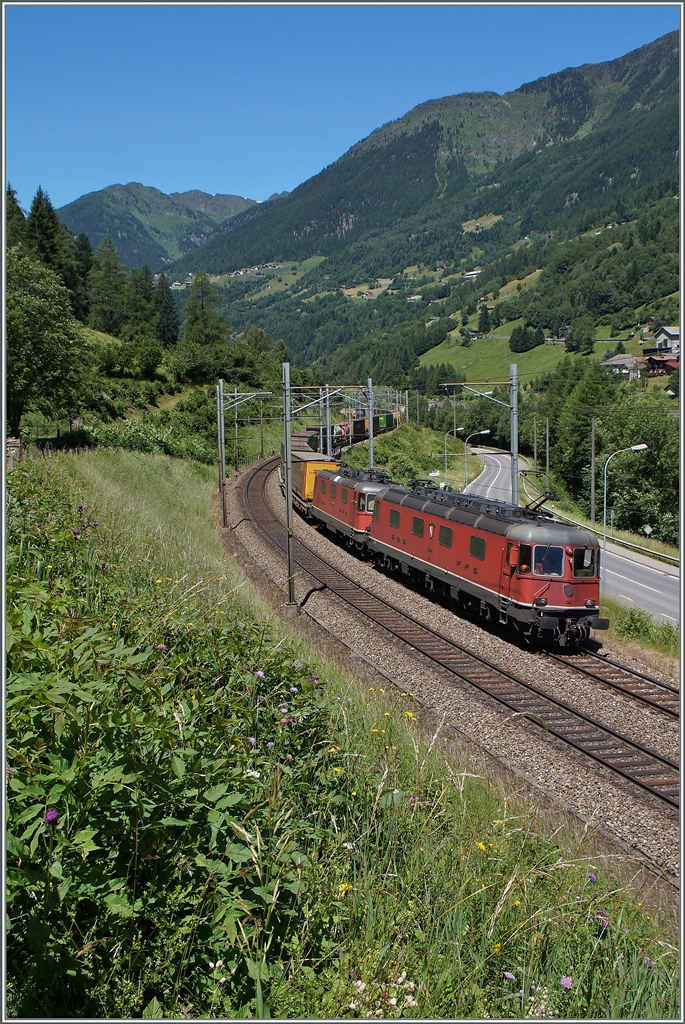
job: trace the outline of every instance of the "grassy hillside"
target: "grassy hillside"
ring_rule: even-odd
[[[341,674],[271,617],[226,555],[212,525],[213,470],[164,457],[121,452],[62,457],[14,470],[8,478],[8,831],[6,996],[9,1017],[182,1018],[499,1017],[678,1018],[677,928],[577,830],[547,828],[544,814],[468,765],[450,746],[438,747],[411,694],[363,686]]]
[[[196,190],[166,195],[157,189],[132,182],[127,185],[114,185],[86,195],[59,209],[58,215],[74,234],[86,233],[95,249],[107,234],[113,239],[123,262],[128,268],[147,265],[154,271],[159,271],[184,254],[204,244],[230,218],[256,204],[253,200],[231,195],[212,195]]]

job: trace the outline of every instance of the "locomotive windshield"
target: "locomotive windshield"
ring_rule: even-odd
[[[562,547],[554,547],[550,545],[536,545],[534,549],[534,571],[536,575],[551,576],[563,576],[563,556],[564,552]]]
[[[596,576],[596,550],[591,548],[575,548],[573,556],[573,571],[574,577],[581,578],[592,578]]]
[[[373,493],[368,493],[360,492],[358,496],[358,510],[373,513],[376,495]]]

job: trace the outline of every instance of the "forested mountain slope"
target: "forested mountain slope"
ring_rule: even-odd
[[[676,180],[679,122],[678,33],[671,33],[615,61],[565,70],[530,83],[508,94],[468,93],[424,103],[394,122],[381,127],[316,176],[303,183],[281,202],[251,207],[228,222],[207,244],[177,261],[175,275],[201,268],[217,274],[275,259],[304,259],[317,253],[330,257],[328,271],[336,285],[363,262],[362,277],[372,274],[391,276],[414,261],[457,263],[465,254],[462,222],[490,211],[500,214],[521,233],[558,228],[583,215],[612,212],[613,205],[640,188],[667,177]]]
[[[172,261],[206,243],[228,219],[256,204],[254,200],[232,195],[213,195],[197,190],[166,194],[157,189],[132,182],[127,185],[114,185],[83,196],[57,211],[60,218],[74,234],[85,233],[96,248],[107,234],[113,239],[124,264],[129,268],[147,265],[154,271],[160,270]]]

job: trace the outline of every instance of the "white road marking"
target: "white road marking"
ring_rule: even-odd
[[[638,585],[642,587],[658,594],[663,595],[662,591],[648,586],[639,582],[639,581],[623,576],[610,570],[606,569],[607,573],[618,576],[619,578],[631,583],[633,585]]]
[[[626,595],[620,594],[619,596],[625,600],[630,601],[628,602],[634,603],[634,599],[631,598]]]
[[[678,624],[679,620],[665,613],[661,613],[664,617],[670,619],[677,624]]]

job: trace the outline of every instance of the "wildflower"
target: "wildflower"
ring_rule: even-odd
[[[265,677],[265,673],[260,670],[258,670],[253,674],[258,677],[262,679],[266,678]]]
[[[384,715],[385,717],[389,717],[390,715],[390,713],[389,712],[385,712]]]
[[[486,846],[480,841],[476,843],[477,848],[484,852],[486,851]]]
[[[561,986],[569,991],[572,987],[572,978],[568,976],[563,976],[560,981]]]
[[[99,522],[95,521],[92,524],[93,529],[98,527],[98,523]]]
[[[53,567],[53,565],[51,564],[47,564],[46,568],[48,569],[52,569]]]
[[[588,872],[586,877],[588,878],[591,883],[596,883],[596,875],[592,872]]]
[[[313,675],[310,675],[310,682],[316,683],[318,682],[318,678],[315,674],[311,674]]]
[[[402,692],[401,695],[401,697],[406,697],[407,695],[407,693],[406,692]]]
[[[79,536],[81,532],[80,529],[76,528],[75,527],[72,531],[73,535],[75,536]]]
[[[249,744],[253,747],[256,746],[256,738],[249,736],[248,739]]]
[[[46,826],[50,829],[56,828],[59,824],[59,816],[58,811],[54,808],[49,808],[44,815],[44,821]]]
[[[342,895],[346,894],[347,892],[352,890],[353,886],[349,883],[344,883],[340,884],[339,890]]]
[[[156,649],[161,650],[162,650],[166,649],[166,645],[162,643],[156,645]]]
[[[356,796],[357,794],[357,792],[356,791],[352,791],[352,796]]]
[[[499,952],[499,951],[501,948],[501,943],[495,943],[494,947],[495,951],[495,952]]]
[[[379,691],[381,693],[385,693],[385,689],[384,688],[380,688]]]
[[[520,906],[521,901],[520,900],[516,900],[513,902],[513,906],[517,907]]]
[[[275,744],[273,741],[268,741],[266,745],[268,747],[267,748],[271,749],[274,748]]]
[[[79,504],[78,507],[78,511],[81,512],[83,511],[84,506],[81,504]]]
[[[50,543],[56,543],[56,539],[55,538],[51,538],[50,541]]]
[[[515,975],[511,972],[510,971],[506,971],[504,972],[503,973],[505,978],[509,980],[515,981],[516,979]]]
[[[290,690],[290,692],[294,694],[298,693],[298,688],[296,687],[291,687]]]
[[[369,691],[372,692],[374,692],[375,688],[373,687],[369,687]]]
[[[163,582],[161,578],[159,578],[155,580],[156,585],[157,584],[161,584]]]
[[[373,733],[377,733],[380,731],[375,727],[371,729]]]
[[[337,773],[344,773],[344,770],[336,766],[335,766],[333,770]]]
[[[415,803],[418,802],[418,798],[416,795],[412,795],[409,799],[411,803]]]
[[[260,778],[260,773],[259,771],[251,770],[246,770],[246,775],[253,778],[258,779]]]
[[[656,966],[656,965],[655,961],[653,961],[647,956],[645,956],[644,961],[647,970],[651,970],[652,968]]]

